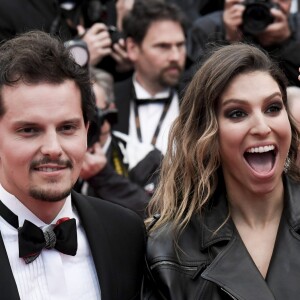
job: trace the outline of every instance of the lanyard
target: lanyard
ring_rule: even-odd
[[[165,118],[168,111],[174,94],[174,90],[172,89],[169,96],[164,104],[164,106],[163,111],[159,120],[153,136],[151,142],[152,145],[155,145],[159,134],[161,129],[161,126]],[[139,141],[142,142],[141,126],[140,121],[138,109],[137,101],[140,101],[135,99],[137,99],[134,87],[132,87],[132,98],[134,101],[134,106],[135,122],[137,134]]]
[[[121,175],[125,177],[128,177],[128,166],[126,166],[123,162],[122,155],[117,143],[113,138],[112,141],[111,145],[112,157],[112,162],[115,170],[117,174]]]

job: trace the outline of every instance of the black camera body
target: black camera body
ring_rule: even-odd
[[[124,36],[122,32],[118,31],[118,30],[115,26],[111,25],[109,26],[108,27],[108,31],[113,44],[117,43],[121,38],[124,38]]]
[[[275,8],[279,9],[280,7],[275,3],[269,0],[245,0],[244,4],[246,8],[243,14],[243,19],[242,30],[244,34],[256,35],[263,31],[269,24],[273,23],[274,19],[270,11],[271,8]]]

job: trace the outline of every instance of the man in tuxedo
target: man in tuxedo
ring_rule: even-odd
[[[164,154],[167,148],[168,134],[171,126],[179,111],[179,98],[176,89],[185,66],[186,56],[186,42],[185,37],[186,23],[185,17],[177,5],[158,0],[152,1],[135,1],[132,10],[123,18],[123,31],[126,38],[126,45],[128,56],[133,63],[135,72],[130,79],[117,83],[115,89],[116,103],[119,113],[119,120],[114,129],[129,135],[129,137],[147,145],[152,144]]]
[[[118,113],[115,108],[113,88],[113,79],[111,75],[103,70],[92,68],[90,70],[93,80],[93,87],[96,103],[98,109],[95,118],[95,122],[90,124],[90,129],[88,137],[88,147],[81,170],[79,179],[75,187],[79,191],[84,194],[104,199],[121,205],[133,210],[143,218],[146,218],[145,209],[149,202],[158,180],[158,175],[156,171],[159,167],[162,159],[161,153],[156,149],[149,150],[133,167],[124,162],[123,149],[124,140],[118,137],[116,132],[111,132],[111,127],[117,120]]]
[[[122,207],[100,199],[82,196],[71,190],[80,172],[87,145],[87,134],[89,123],[94,112],[94,102],[88,70],[77,65],[61,42],[41,31],[33,31],[12,39],[1,45],[0,50],[0,220],[0,282],[1,298],[6,299],[116,299],[139,299],[140,287],[142,280],[145,237],[143,223],[135,213]]]

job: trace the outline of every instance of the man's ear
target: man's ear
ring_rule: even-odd
[[[126,40],[126,47],[128,56],[131,61],[134,62],[136,61],[139,55],[140,51],[140,45],[135,42],[131,37],[128,37]]]

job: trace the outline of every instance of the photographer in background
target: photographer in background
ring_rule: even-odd
[[[114,75],[115,80],[122,79],[132,74],[133,67],[128,57],[122,32],[122,20],[124,16],[132,7],[134,0],[84,0],[85,4],[83,7],[83,14],[87,22],[77,25],[78,36],[87,43],[90,55],[90,64],[93,66],[97,66],[108,71]]]
[[[127,54],[120,34],[115,26],[121,16],[118,17],[117,5],[119,1],[122,2],[125,0],[44,0],[32,0],[28,1],[18,0],[0,0],[0,41],[6,40],[11,38],[18,34],[32,30],[38,29],[60,37],[63,41],[74,40],[80,40],[86,43],[89,53],[89,64],[93,66],[97,66],[108,71],[116,78],[121,78],[126,77],[126,72],[133,69],[127,58]]]
[[[93,87],[98,108],[97,119],[92,128],[89,135],[89,148],[86,153],[80,176],[81,180],[77,182],[76,190],[82,193],[101,198],[121,205],[133,210],[143,218],[145,217],[145,209],[155,188],[158,175],[156,171],[160,164],[162,157],[159,151],[150,149],[142,157],[139,153],[140,157],[134,166],[123,156],[123,139],[119,138],[117,132],[111,132],[111,126],[116,122],[117,112],[114,108],[113,81],[112,77],[104,71],[92,68],[91,70],[94,81]]]
[[[211,42],[215,42],[225,44],[237,42],[245,42],[252,43],[264,49],[270,54],[272,58],[278,61],[289,81],[289,85],[295,85],[299,86],[298,75],[298,67],[300,64],[300,58],[299,54],[300,48],[300,26],[299,28],[300,17],[299,13],[290,13],[292,0],[248,0],[244,1],[238,0],[226,0],[224,10],[211,13],[199,18],[194,23],[189,36],[189,54],[196,61],[203,55],[203,51]]]

